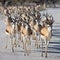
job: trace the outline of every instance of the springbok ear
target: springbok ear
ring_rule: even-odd
[[[52,19],[54,22],[53,16]]]
[[[53,18],[52,16],[52,18],[53,24],[55,22]]]
[[[53,16],[51,14],[50,19],[53,20]]]
[[[47,20],[51,20],[51,17],[50,16],[46,17],[49,19]]]

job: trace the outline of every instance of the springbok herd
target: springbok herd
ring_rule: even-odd
[[[16,6],[18,7],[14,6],[16,7],[11,6],[7,7],[4,8],[4,15],[8,17],[5,19],[6,29],[5,31],[8,36],[10,37],[11,41],[12,48],[12,52],[14,52],[14,48],[19,47],[20,47],[20,44],[23,43],[23,47],[22,47],[24,50],[24,55],[29,55],[31,51],[31,41],[34,40],[35,40],[35,47],[37,48],[41,48],[42,52],[41,50],[42,53],[41,54],[43,57],[43,48],[45,51],[45,57],[47,57],[47,50],[49,42],[52,36],[52,25],[54,22],[52,15],[50,15],[47,13],[41,14],[40,11],[40,5],[36,5],[38,6]],[[7,39],[6,41],[6,49],[7,47]],[[41,42],[41,47],[40,45]]]

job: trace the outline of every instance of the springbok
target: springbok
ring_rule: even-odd
[[[27,55],[25,54],[29,55],[30,51],[31,38],[32,32],[31,28],[28,23],[24,22],[23,22],[21,27],[21,31],[23,39],[23,43],[24,51],[24,55]]]
[[[43,55],[43,40],[45,43],[44,47],[45,45],[45,56],[47,59],[47,51],[48,45],[52,35],[51,36],[51,31],[52,29],[50,25],[48,24],[44,24],[41,29],[40,32],[40,39],[42,43],[42,57]]]
[[[34,35],[35,33],[36,40],[35,44],[37,48],[40,48],[40,43],[39,45],[40,37],[40,33],[39,32],[41,28],[40,22],[38,20],[34,20],[36,21],[36,23],[33,27]]]
[[[10,36],[12,46],[12,50],[14,53],[14,46],[15,48],[17,44],[16,43],[16,33],[18,33],[18,29],[19,30],[17,26],[19,26],[15,23],[17,22],[16,19],[11,18],[10,14],[5,22],[6,24],[6,30],[5,30],[7,35]],[[7,46],[7,40],[6,42],[6,48]]]
[[[35,43],[36,48],[39,48],[39,44],[38,43],[40,35],[39,32],[39,28],[41,27],[40,24],[39,20],[37,20],[36,21],[35,16],[34,16],[30,18],[29,23],[30,26],[33,32],[33,35],[32,36],[36,38],[33,40],[36,40]]]
[[[11,44],[12,42],[12,37],[13,29],[11,23],[12,22],[8,20],[6,24],[6,30],[5,31],[8,36],[10,36],[11,40]],[[7,42],[9,41],[6,41],[6,49],[7,47]],[[12,49],[13,53],[14,51],[13,50],[13,46]],[[14,30],[14,32],[15,32],[15,31]]]

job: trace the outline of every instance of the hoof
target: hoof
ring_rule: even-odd
[[[24,50],[24,47],[23,48]]]
[[[26,53],[24,53],[24,56],[26,56]]]
[[[29,56],[29,54],[26,55]]]
[[[40,49],[40,44],[39,47]]]
[[[17,46],[18,45],[15,45],[15,49]]]
[[[47,58],[47,56],[44,57]]]
[[[17,46],[20,47],[20,45]]]
[[[14,54],[14,49],[12,47],[12,51]]]
[[[7,48],[7,46],[4,47]]]
[[[23,42],[23,40],[20,41]]]
[[[40,55],[43,57],[43,54]]]

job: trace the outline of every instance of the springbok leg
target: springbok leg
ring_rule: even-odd
[[[23,40],[24,50],[24,56],[26,56],[27,49],[26,46],[26,37],[23,36]]]
[[[24,43],[24,56],[26,56],[27,49],[26,48],[26,43]]]
[[[24,48],[24,41],[23,43],[23,50]]]
[[[14,51],[14,47],[16,47],[16,35],[14,35],[16,34],[12,35],[11,39],[12,51],[13,53]]]
[[[45,50],[45,58],[47,58],[47,52],[48,44],[47,46],[47,41],[46,39]]]
[[[38,37],[38,48],[40,48],[40,34]]]
[[[5,48],[7,48],[7,44],[8,44],[8,38],[7,38],[7,40],[6,40],[6,45],[5,45]],[[7,36],[8,37],[8,36]]]
[[[31,51],[31,46],[30,48],[31,43],[30,38],[28,38],[27,43],[27,56],[29,56],[29,54]]]
[[[35,44],[36,48],[40,48],[39,39],[36,38]]]
[[[42,47],[40,48],[42,48],[41,53],[42,58],[43,56],[43,40],[41,38],[41,43]]]
[[[17,40],[16,42],[17,39],[16,34],[14,34],[13,43],[14,46],[17,47]]]
[[[11,42],[12,48],[12,52],[14,52],[14,46],[13,39],[11,37]]]
[[[12,52],[14,52],[14,47],[12,45]]]
[[[39,44],[40,39],[40,35],[39,34],[34,36],[36,36],[36,39],[35,44],[36,48],[40,48],[40,42]]]
[[[21,34],[19,32],[18,41],[18,47],[20,47],[21,39]]]
[[[23,50],[24,48],[24,43],[23,39],[24,39],[22,35],[21,36],[21,41],[23,44]]]

